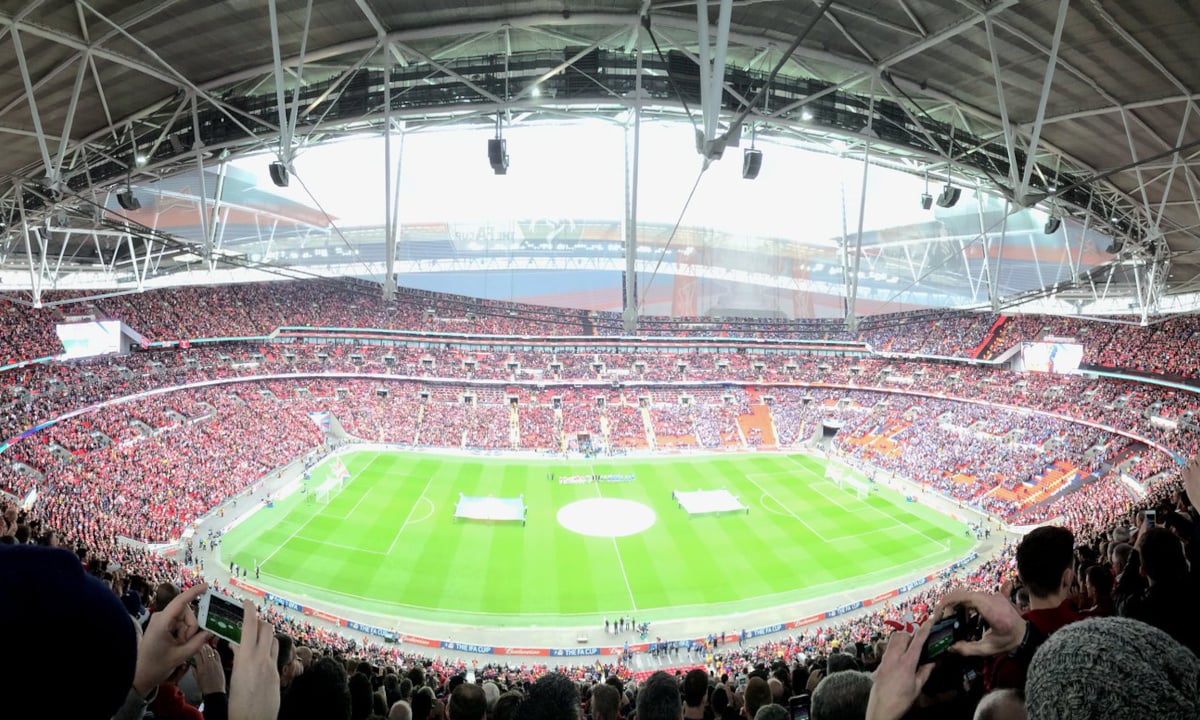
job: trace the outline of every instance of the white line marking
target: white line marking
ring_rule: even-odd
[[[633,611],[637,612],[638,610],[635,598],[619,548],[616,537],[611,537],[613,546],[624,581],[626,585]],[[592,482],[599,498],[603,498],[599,482]],[[589,465],[590,471],[594,478],[596,474],[593,466]]]
[[[429,505],[429,511],[422,517],[413,520],[408,524],[413,525],[428,520],[436,511],[436,507],[434,503],[427,498],[422,497],[418,499],[418,502],[423,501]]]
[[[375,605],[435,612],[448,612],[462,616],[505,617],[517,618],[582,617],[594,618],[598,615],[626,612],[626,609],[616,609],[573,612],[549,612],[535,613],[453,610],[447,611],[444,606],[429,606],[388,600],[345,592],[263,572],[261,577],[281,581],[282,587],[290,585],[306,587],[324,594],[360,600]],[[736,607],[746,602],[767,601],[796,595],[798,591],[793,589],[746,598],[715,603],[694,603],[652,608],[656,611],[669,610],[674,611],[694,608],[708,610],[732,605],[731,613],[757,612],[771,607],[746,610]],[[881,583],[876,578],[901,580],[914,578],[905,574],[918,567],[930,558],[944,555],[944,550],[927,554],[897,566],[870,572],[849,580],[866,587],[870,583]],[[814,590],[829,588],[845,589],[847,579],[839,579],[807,586],[801,590],[801,597],[811,599]],[[678,618],[671,621],[703,620],[708,621],[718,616],[705,616],[691,618]],[[347,608],[361,612],[370,612],[361,607]],[[799,602],[803,600],[780,601],[783,602]],[[315,598],[322,601],[328,598]],[[935,568],[924,568],[931,571]]]
[[[801,523],[811,532],[824,542],[828,542],[829,538],[825,537],[791,509],[749,476],[744,478],[756,487],[766,496],[772,500],[789,515]]]
[[[312,515],[293,532],[287,539],[268,554],[257,566],[259,570],[276,554],[304,529],[308,524],[321,515],[320,510]],[[351,478],[350,482],[346,483],[347,486],[360,476],[364,472],[381,457],[381,453],[376,452],[372,458]]]
[[[385,552],[371,550],[355,546],[351,546],[327,541],[296,534],[293,539],[307,541],[319,544],[323,546],[333,547],[350,551],[358,552],[375,555],[386,556]]]
[[[949,543],[938,540],[932,537],[923,531],[907,522],[887,512],[866,503],[862,503],[868,508],[906,527],[911,531],[922,536],[927,540],[945,549],[949,549]],[[787,460],[795,465],[807,474],[817,479],[821,482],[832,484],[829,480],[824,478],[812,470],[790,457],[785,456]],[[830,497],[815,487],[816,483],[808,484],[814,491],[832,501]]]
[[[345,514],[340,516],[322,515],[324,517],[328,519],[342,521],[348,520],[354,513],[372,490],[379,486],[370,486],[364,493],[351,509],[350,511]]]
[[[432,472],[418,498],[414,503],[404,522],[398,530],[385,554],[390,555],[401,534],[410,523],[417,506],[432,482],[434,478]]]
[[[766,511],[781,516],[787,516],[787,513],[776,510],[769,507],[763,501],[770,496],[763,492],[759,499],[759,505]],[[778,506],[778,500],[774,501]]]

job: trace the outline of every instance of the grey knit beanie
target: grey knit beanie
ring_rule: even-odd
[[[1053,633],[1037,651],[1029,667],[1026,686],[1026,701],[1029,720],[1193,720],[1200,717],[1200,662],[1193,653],[1157,628],[1127,618],[1097,618],[1070,624]]]

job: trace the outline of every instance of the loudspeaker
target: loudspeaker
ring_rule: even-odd
[[[493,170],[495,175],[505,175],[508,168],[508,155],[506,149],[506,140],[499,138],[488,139],[488,154],[489,162]]]
[[[117,201],[121,208],[128,211],[135,211],[141,209],[141,204],[137,197],[132,193],[131,189],[127,189],[116,194]]]
[[[923,193],[920,200],[921,208],[924,210],[930,210],[933,203],[933,199],[931,195],[927,193]]]
[[[758,175],[761,169],[763,156],[762,151],[754,148],[744,149],[742,176],[745,179],[755,179]]]
[[[275,161],[269,164],[269,172],[273,183],[279,187],[288,187],[289,183],[289,174],[287,168],[282,162]]]
[[[959,200],[961,193],[961,188],[955,187],[950,185],[946,185],[937,200],[937,205],[944,208],[949,208],[954,206]]]
[[[1051,235],[1058,231],[1062,222],[1061,218],[1052,215],[1045,224],[1044,229],[1044,234]]]

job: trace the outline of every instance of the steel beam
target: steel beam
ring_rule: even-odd
[[[1009,164],[1009,179],[1011,192],[1015,193],[1018,185],[1017,164],[1015,153],[1015,142],[1012,128],[1008,115],[998,55],[995,44],[995,38],[990,17],[984,16],[984,23],[993,72],[993,77],[1000,114],[1001,126],[1004,132],[1005,142]]]
[[[279,159],[285,165],[290,167],[291,155],[291,142],[289,134],[290,125],[288,115],[285,93],[285,83],[280,44],[280,37],[277,12],[277,0],[268,0],[268,11],[270,33],[274,66],[274,76],[280,132],[279,139]]]
[[[1034,167],[1048,99],[1050,94],[1055,69],[1070,0],[1060,0],[1059,9],[1046,69],[1043,80],[1042,88],[1033,128],[1031,133],[1024,171],[1016,196],[1019,200],[1024,198],[1028,191],[1033,167]]]
[[[45,177],[52,188],[59,191],[59,178],[49,152],[47,141],[44,133],[28,67],[27,61],[17,28],[13,27],[11,31],[12,41],[17,59],[21,78],[24,86],[39,149],[41,153],[45,171]]]

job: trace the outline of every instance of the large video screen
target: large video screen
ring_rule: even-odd
[[[118,320],[56,324],[56,332],[66,352],[59,356],[60,361],[120,352],[121,324]]]
[[[1058,374],[1075,372],[1080,365],[1083,355],[1083,346],[1075,343],[1045,342],[1024,343],[1022,347],[1023,366],[1026,371],[1054,373]]]

